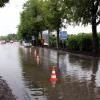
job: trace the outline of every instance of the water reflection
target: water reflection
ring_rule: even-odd
[[[69,54],[69,57],[68,57],[71,64],[77,65],[82,67],[83,69],[84,67],[84,71],[86,69],[87,70],[91,70],[92,60],[92,58],[85,57],[72,55],[73,54]]]
[[[48,66],[49,65],[54,65],[58,66],[56,65],[57,63],[57,59],[55,59],[56,63],[56,64],[53,62],[50,63],[51,59],[50,58],[52,55],[52,54],[49,50],[43,49],[34,48],[34,49],[32,48],[31,50],[31,56],[30,54],[28,55],[27,54],[30,53],[29,51],[30,51],[27,47],[26,53],[23,49],[24,48],[20,48],[19,51],[20,51],[22,67],[23,71],[23,77],[26,87],[27,88],[29,89],[28,93],[32,95],[32,96],[37,98],[37,99],[41,100],[43,99],[41,98],[46,98],[44,99],[43,100],[47,99],[45,100],[57,100],[57,95],[55,95],[51,94],[53,93],[51,92],[55,90],[54,87],[56,88],[56,82],[50,82],[49,78],[50,78],[51,71]],[[39,63],[37,63],[36,57],[39,56],[39,58],[41,62]],[[55,98],[51,98],[52,96],[54,97],[56,96],[56,99]],[[27,55],[27,56],[28,57],[24,56],[25,55]],[[55,93],[57,94],[56,91]],[[51,56],[50,55],[51,53]]]
[[[97,73],[99,66],[99,59],[98,58],[94,58],[92,57],[89,59],[85,57],[86,58],[74,56],[73,55],[69,55],[69,60],[73,66],[73,64],[80,66],[78,65],[80,65],[84,72],[84,70],[87,70],[92,72],[88,73],[90,75],[90,79],[85,80],[86,85],[83,85],[85,86],[82,88],[82,86],[80,86],[80,88],[84,89],[85,89],[85,92],[86,90],[88,95],[87,98],[81,100],[97,100],[96,99],[98,96],[100,100],[100,94],[99,94],[95,91],[99,90],[97,89],[96,78]],[[78,92],[81,93],[81,91]],[[81,85],[81,83],[79,84]],[[82,99],[78,99],[80,100]],[[86,86],[86,88],[85,87]]]
[[[100,97],[100,94],[97,93],[97,90],[98,90],[96,86],[96,74],[98,70],[98,64],[99,64],[98,59],[95,58],[95,59],[93,58],[93,60],[92,60],[92,74],[91,74],[91,81],[89,85],[90,91],[91,92],[91,95],[90,98],[91,100],[95,100],[97,98],[98,95]],[[97,90],[96,90],[97,89]],[[99,98],[100,99],[100,98]]]
[[[39,48],[36,48],[34,51],[34,57],[36,60],[36,62],[39,66],[40,62],[40,58],[39,53]]]
[[[19,98],[19,100],[66,100],[67,97],[67,100],[93,100],[100,99],[100,58],[86,57],[70,54],[60,51],[53,50],[35,47],[31,48],[25,48],[14,45],[15,44],[12,45],[8,44],[10,45],[6,45],[0,46],[0,59],[3,59],[0,63],[0,75],[7,80],[11,87],[14,91],[16,90],[15,94],[19,96],[22,96],[22,99]],[[49,79],[51,75],[51,71],[50,66],[52,67],[53,66],[57,67],[57,75],[58,81],[56,82],[50,82]]]
[[[37,56],[38,55],[40,59],[44,59],[45,61],[45,55],[43,58],[41,53],[38,53],[42,50],[38,51],[37,52],[38,48],[36,49],[37,48],[33,49],[32,50],[31,55],[28,55],[27,58],[25,58],[21,56],[22,65],[23,69],[23,76],[26,87],[30,89],[29,91],[29,95],[30,93],[33,97],[33,98],[31,97],[33,100],[34,96],[36,98],[40,100],[45,100],[46,98],[47,91],[50,89],[51,85],[50,80],[49,82],[49,77],[48,73],[50,72],[46,72],[50,69],[46,70],[48,69],[45,67],[49,67],[47,65],[48,59],[47,62],[44,61],[40,63],[39,64],[38,66],[37,62],[36,57],[33,57],[35,51]],[[44,51],[46,56],[47,56],[48,52],[46,54],[46,50]],[[22,56],[22,50],[24,49],[20,49],[21,52],[20,52]],[[29,50],[27,49],[27,53],[30,53],[28,52]]]
[[[20,53],[21,63],[22,64],[23,78],[28,94],[30,94],[31,99],[36,98],[34,99],[41,100],[66,100],[67,97],[67,100],[96,100],[97,96],[99,98],[100,91],[99,84],[100,86],[99,79],[99,75],[100,77],[99,70],[99,59],[91,57],[90,58],[79,56],[81,57],[70,54],[60,52],[62,51],[55,52],[57,51],[47,49],[39,48],[34,48],[28,49],[30,48],[25,49],[21,48],[19,49]],[[51,72],[49,66],[56,66],[57,68],[57,75],[58,81],[56,82],[50,82],[49,80]]]
[[[87,70],[89,75],[90,73],[91,77],[91,81],[92,79],[93,77],[93,81],[96,76],[96,74],[98,70],[99,63],[99,59],[98,58],[90,57],[92,58],[82,57],[77,56],[69,55],[69,61],[71,66],[78,67],[78,70],[81,66],[82,70],[83,71],[87,72]]]

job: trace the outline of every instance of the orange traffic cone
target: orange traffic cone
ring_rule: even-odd
[[[50,81],[57,81],[58,79],[57,80],[55,68],[53,68],[52,71]]]

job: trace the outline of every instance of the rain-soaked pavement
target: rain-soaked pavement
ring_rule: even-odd
[[[100,100],[100,58],[95,58],[87,56],[83,56],[69,53],[60,51],[58,51],[47,49],[35,47],[29,48],[25,48],[21,46],[17,43],[12,43],[14,44],[10,44],[0,45],[0,75],[7,83],[12,90],[13,94],[16,96],[17,100]],[[59,81],[55,82],[50,81],[51,73],[51,67],[53,66],[57,67],[56,71],[58,80]]]

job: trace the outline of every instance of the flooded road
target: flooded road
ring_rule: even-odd
[[[78,55],[59,51],[58,52],[54,50],[33,47],[31,48],[25,48],[21,46],[17,43],[13,43],[15,44],[10,44],[0,45],[0,76],[7,82],[9,86],[12,90],[17,99],[18,100],[100,100],[100,58],[96,58],[83,56]],[[58,81],[54,83],[50,81],[51,73],[51,67],[54,66],[58,68],[56,70]]]

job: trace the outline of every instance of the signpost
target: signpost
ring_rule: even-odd
[[[63,49],[65,46],[65,40],[67,39],[68,35],[67,36],[67,31],[60,31],[59,35],[60,43],[62,44],[60,44]]]
[[[67,38],[67,31],[60,31],[59,35],[59,39],[62,40],[66,40]]]

